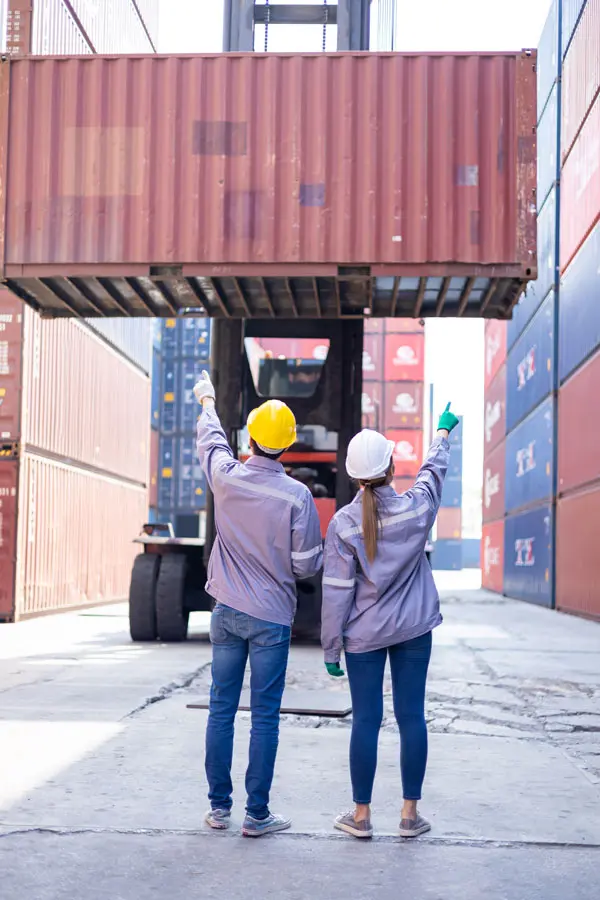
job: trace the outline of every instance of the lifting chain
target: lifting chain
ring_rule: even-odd
[[[328,0],[324,0],[324,14],[323,23],[322,46],[322,52],[325,53],[326,51],[326,39],[327,35],[328,15],[328,8],[327,4]]]
[[[322,52],[326,53],[327,35],[327,27],[329,19],[329,15],[328,0],[323,0],[324,9],[323,14],[322,48]],[[264,52],[268,53],[268,47],[269,29],[271,8],[270,5],[270,0],[265,0],[265,24],[264,47]]]
[[[269,30],[270,16],[271,8],[270,10],[269,0],[266,0],[265,5],[266,5],[265,14],[265,25],[264,48],[264,52],[267,53],[268,51],[268,38]]]

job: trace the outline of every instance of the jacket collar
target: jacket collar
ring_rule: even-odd
[[[262,469],[277,473],[284,473],[283,465],[277,460],[267,458],[258,456],[250,456],[246,461],[246,465],[252,468]]]

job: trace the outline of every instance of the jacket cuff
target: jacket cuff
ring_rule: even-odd
[[[324,654],[324,660],[326,664],[339,664],[341,657],[341,650],[327,650]]]

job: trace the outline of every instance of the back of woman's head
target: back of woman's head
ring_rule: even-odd
[[[362,504],[362,525],[365,550],[368,561],[373,562],[376,556],[379,531],[379,518],[376,489],[390,483],[393,475],[392,453],[394,448],[394,442],[387,440],[382,434],[365,428],[350,441],[347,452],[346,469],[351,478],[357,480],[363,489]]]

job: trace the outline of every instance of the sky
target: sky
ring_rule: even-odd
[[[415,51],[495,51],[537,47],[550,6],[549,0],[478,0],[397,0],[398,20],[395,49]],[[434,408],[439,411],[451,400],[454,411],[464,416],[463,523],[466,536],[477,536],[480,526],[480,497],[483,463],[483,322],[476,321],[443,320],[428,320],[426,330],[426,381],[434,386]],[[222,48],[223,16],[223,0],[161,0],[160,51],[170,53],[220,52]],[[322,31],[320,26],[296,28],[272,27],[269,34],[269,49],[273,51],[321,51]],[[335,51],[335,29],[331,28],[327,37],[327,49]],[[256,33],[257,49],[264,49],[264,27]]]

